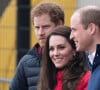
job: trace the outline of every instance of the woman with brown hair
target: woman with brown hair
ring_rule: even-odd
[[[62,26],[58,26],[51,32],[47,38],[45,47],[43,53],[42,67],[41,69],[40,80],[38,86],[38,90],[86,90],[90,74],[90,73],[87,62],[85,53],[83,52],[76,52],[76,48],[75,44],[73,40],[70,40],[70,35],[71,31],[70,27]]]

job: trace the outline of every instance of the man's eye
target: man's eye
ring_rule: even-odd
[[[38,28],[40,27],[35,27],[36,30],[40,29]]]
[[[50,27],[46,26],[45,25],[44,29],[48,29]]]
[[[40,28],[37,26],[34,27],[36,30]]]

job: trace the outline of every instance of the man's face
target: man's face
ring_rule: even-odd
[[[35,34],[37,38],[38,42],[42,48],[43,47],[44,47],[46,40],[46,39],[48,35],[53,29],[56,25],[52,22],[49,15],[47,14],[42,14],[44,15],[34,17],[34,24],[35,30]]]
[[[71,39],[73,39],[75,43],[76,47],[77,52],[78,51],[82,51],[89,50],[89,46],[90,46],[92,41],[90,33],[90,28],[84,29],[82,24],[80,22],[80,14],[79,13],[75,13],[71,18],[71,23],[70,21],[71,27],[72,32],[71,30],[70,40]]]

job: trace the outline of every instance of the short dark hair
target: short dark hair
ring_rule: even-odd
[[[100,28],[100,8],[96,6],[92,5],[88,6],[86,6],[82,8],[81,8],[75,12],[79,12],[80,14],[80,20],[82,21],[80,21],[83,25],[84,29],[87,29],[89,24],[92,23],[93,23],[98,26],[99,30]]]

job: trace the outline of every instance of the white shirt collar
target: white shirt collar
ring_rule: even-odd
[[[93,63],[96,51],[95,50],[92,54],[88,55],[89,60],[92,65],[93,65]]]

